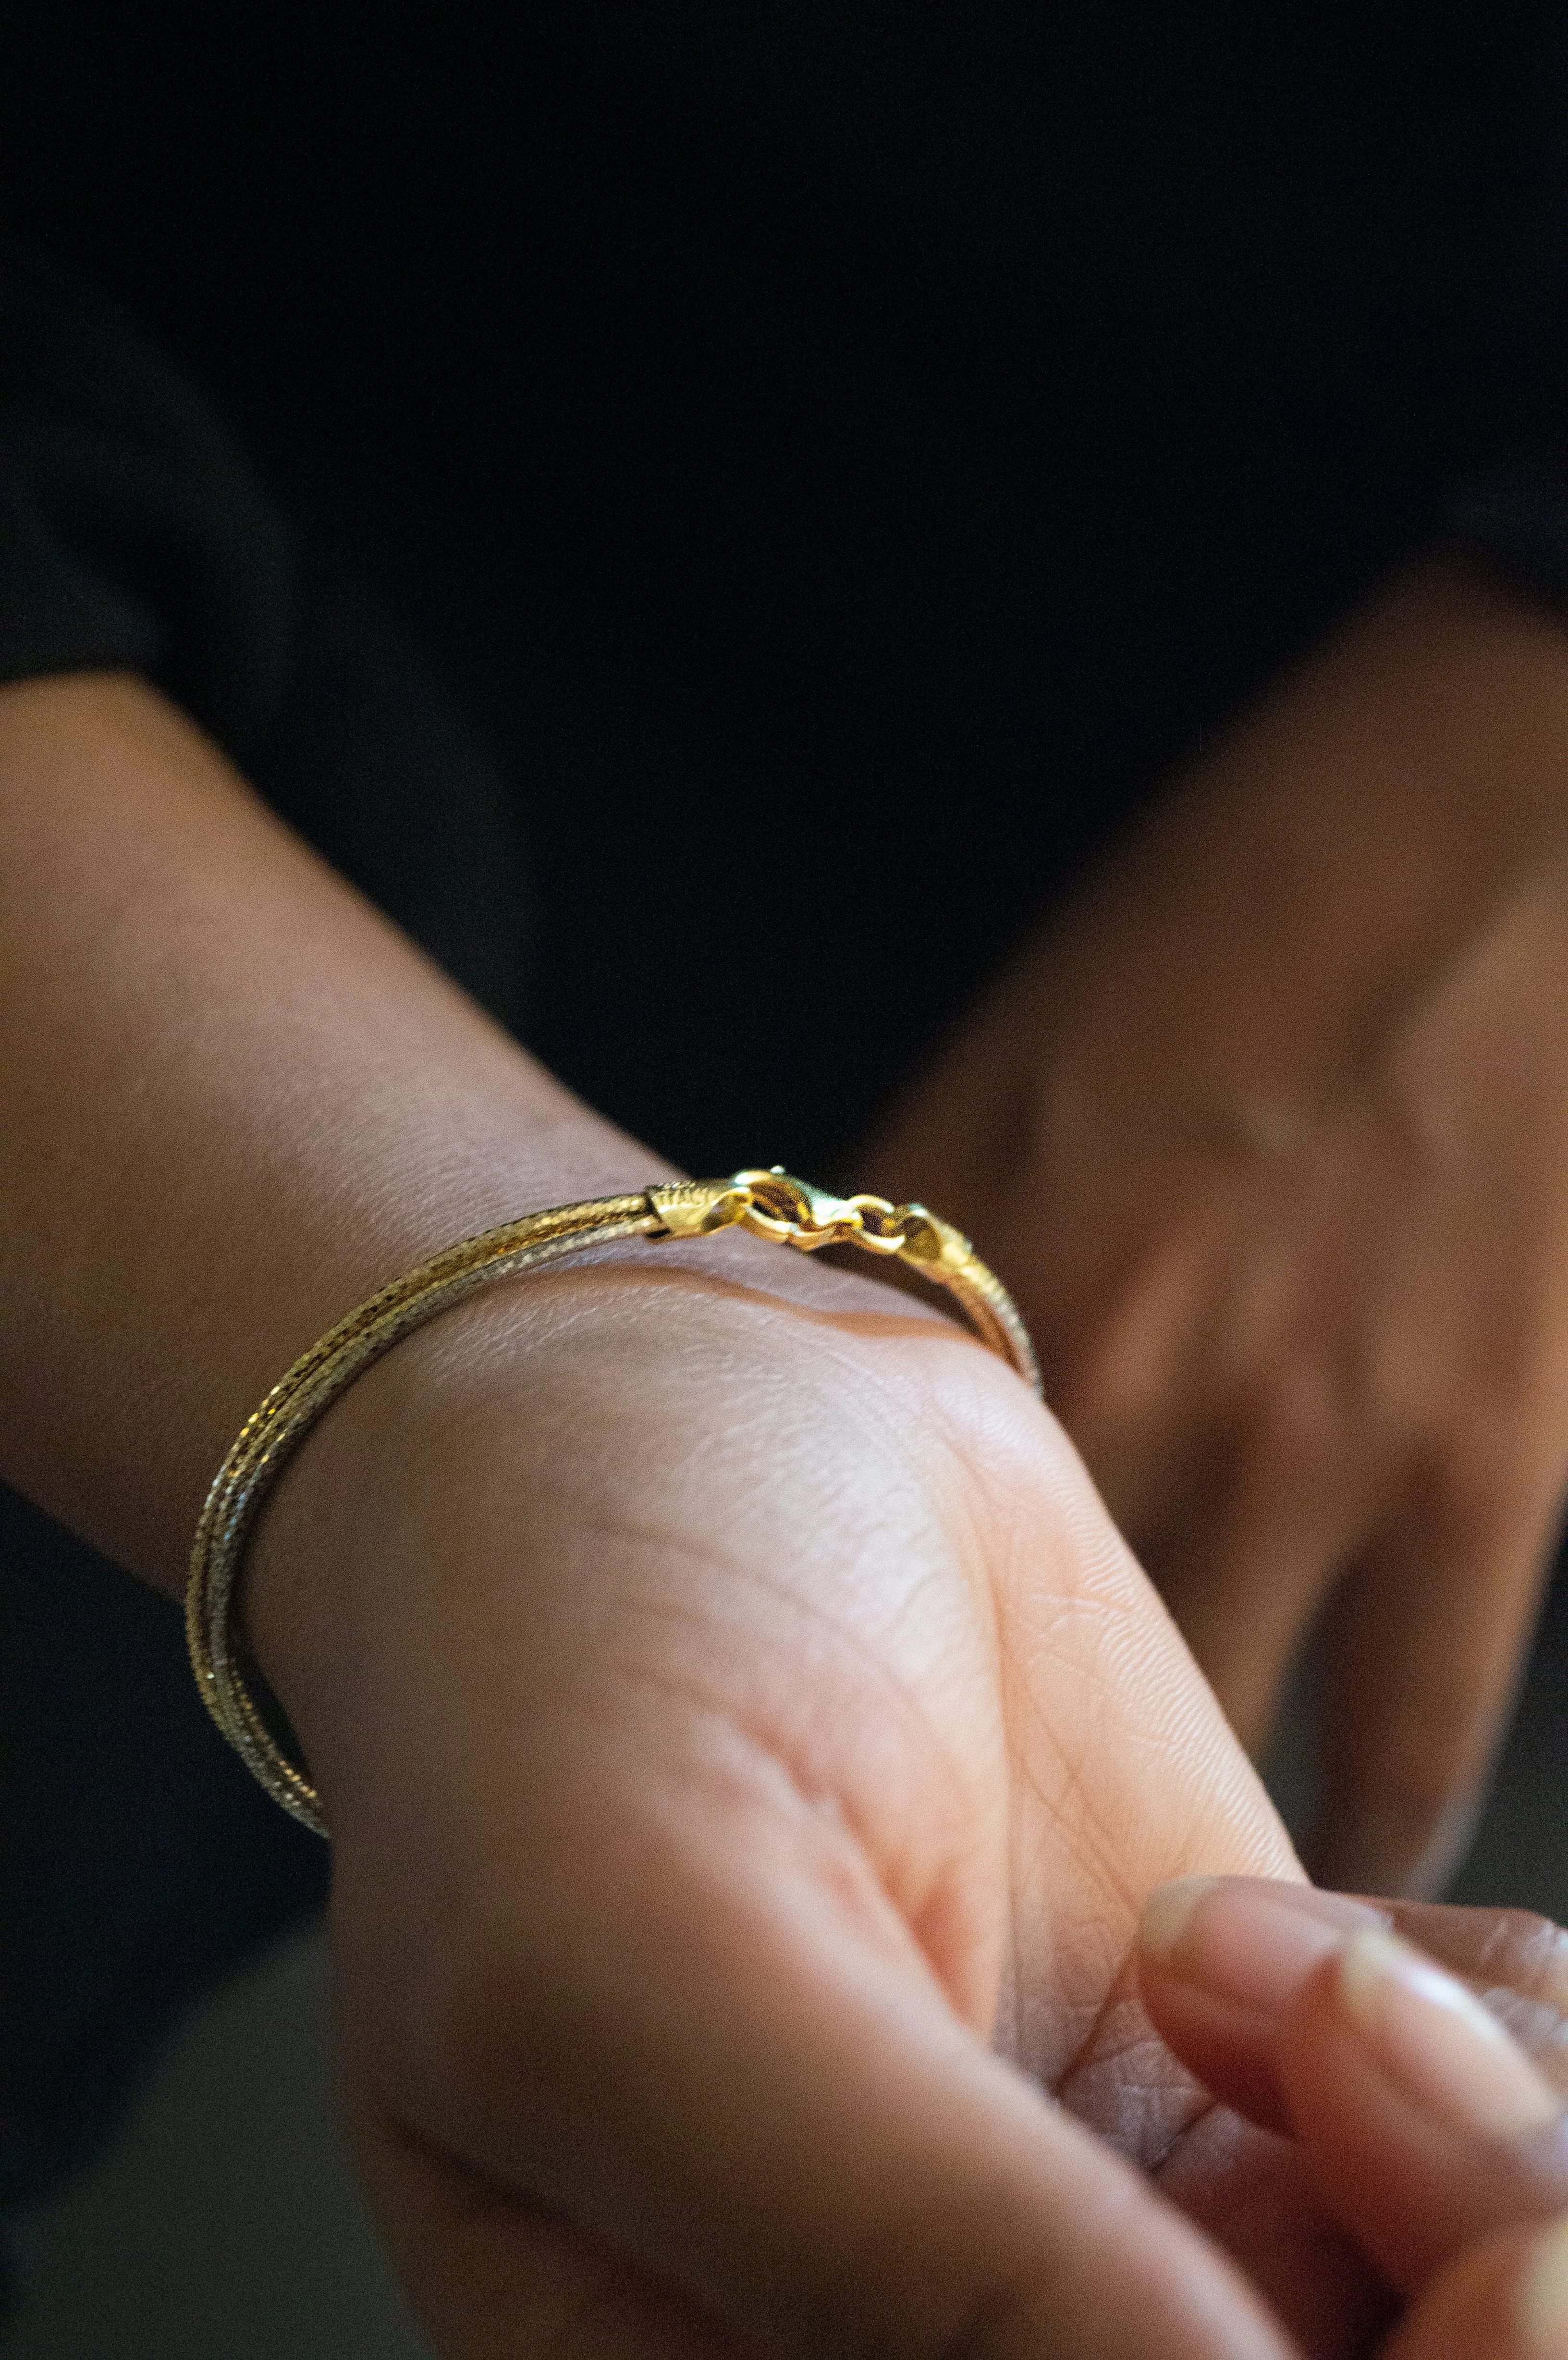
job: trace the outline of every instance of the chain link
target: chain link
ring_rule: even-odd
[[[736,1173],[709,1216],[713,1227],[737,1224],[768,1238],[810,1252],[830,1245],[851,1242],[870,1252],[886,1255],[907,1254],[927,1261],[941,1260],[946,1224],[938,1224],[923,1207],[912,1204],[898,1206],[883,1197],[865,1193],[841,1198],[798,1180],[779,1167],[748,1169]]]

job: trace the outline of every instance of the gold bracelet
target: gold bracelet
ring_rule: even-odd
[[[273,1799],[321,1836],[328,1833],[316,1788],[273,1737],[245,1682],[236,1612],[238,1579],[246,1541],[270,1487],[317,1421],[363,1371],[417,1327],[490,1283],[617,1239],[640,1235],[656,1240],[699,1237],[734,1225],[806,1251],[844,1242],[898,1259],[953,1295],[981,1339],[1040,1392],[1039,1370],[1025,1328],[1008,1293],[960,1232],[916,1203],[897,1207],[876,1196],[832,1196],[774,1169],[744,1170],[727,1180],[681,1183],[537,1212],[462,1240],[388,1284],[349,1314],[298,1360],[245,1423],[213,1481],[197,1525],[186,1596],[186,1634],[197,1686],[216,1724]]]

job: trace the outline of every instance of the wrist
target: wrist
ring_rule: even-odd
[[[0,1431],[5,1478],[136,1572],[178,1594],[201,1498],[239,1423],[299,1350],[347,1307],[436,1247],[520,1210],[665,1176],[668,1167],[578,1104],[267,812],[185,717],[138,681],[44,681],[0,692]]]
[[[671,1462],[742,1423],[755,1426],[758,1480],[768,1486],[779,1476],[776,1408],[781,1386],[816,1386],[835,1330],[850,1351],[856,1338],[953,1335],[942,1312],[868,1278],[734,1233],[661,1245],[636,1238],[493,1287],[409,1334],[335,1400],[267,1501],[247,1556],[241,1618],[256,1658],[288,1711],[305,1753],[332,1786],[333,1760],[382,1673],[396,1689],[399,1649],[440,1653],[440,1630],[470,1571],[493,1588],[498,1575],[549,1582],[551,1554],[540,1533],[568,1460],[588,1519],[627,1479],[622,1454],[629,1432],[660,1434],[657,1403],[668,1373],[672,1410],[658,1465],[645,1470],[649,1497],[662,1486]],[[498,1490],[513,1502],[501,1524],[493,1516]]]

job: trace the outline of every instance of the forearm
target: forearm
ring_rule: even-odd
[[[387,1276],[458,1236],[540,1204],[646,1184],[667,1168],[575,1101],[268,814],[205,740],[156,694],[133,680],[84,676],[0,689],[0,1475],[150,1579],[174,1590],[204,1486],[242,1418],[300,1349]]]

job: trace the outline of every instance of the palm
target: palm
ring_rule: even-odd
[[[338,1840],[337,1918],[350,2070],[370,2170],[404,2263],[452,2353],[591,2352],[710,2349],[684,2299],[658,2291],[660,2275],[723,2291],[734,2158],[715,2181],[696,2153],[731,2106],[748,2107],[747,2167],[796,2184],[780,2096],[752,2074],[755,2028],[722,2063],[735,2006],[822,2007],[847,1953],[920,2026],[961,2017],[1203,2216],[1225,2208],[1245,2257],[1268,2253],[1269,2285],[1325,2352],[1345,2349],[1364,2289],[1273,2144],[1215,2114],[1154,2038],[1129,1992],[1127,1962],[1141,1900],[1160,1880],[1199,1870],[1290,1873],[1286,1838],[1183,1648],[1062,1438],[1012,1377],[964,1340],[920,1324],[904,1345],[873,1331],[904,1319],[804,1320],[727,1290],[601,1272],[550,1281],[556,1323],[390,1469],[373,1539],[375,1615],[351,1634],[374,1708],[319,1761]],[[510,2289],[508,2342],[485,2327],[475,2289]],[[593,2328],[566,2338],[561,2310]]]

